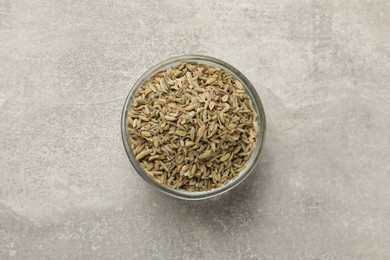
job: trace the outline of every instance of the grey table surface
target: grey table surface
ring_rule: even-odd
[[[323,1],[319,0],[245,1],[139,1],[52,1],[0,0],[0,259],[9,259],[321,259],[390,259],[390,1]],[[120,114],[125,97],[137,78],[154,64],[170,57],[188,53],[211,55],[221,59],[240,69],[254,84],[264,104],[268,121],[267,137],[261,160],[254,174],[233,191],[218,198],[197,202],[180,201],[162,194],[146,183],[133,171],[124,151],[120,134]]]

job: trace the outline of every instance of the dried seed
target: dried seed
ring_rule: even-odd
[[[230,154],[228,153],[226,154],[220,158],[220,161],[223,162],[225,162],[228,158],[229,160]]]
[[[187,134],[187,132],[179,130],[175,132],[177,133],[176,134],[180,136],[186,136]]]
[[[142,115],[140,115],[139,118],[140,120],[144,121],[148,121],[150,120],[146,117]]]
[[[190,138],[193,142],[195,138],[195,128],[193,127],[191,127],[190,131],[189,135],[190,133]]]
[[[259,126],[257,121],[253,121],[253,127],[256,134],[259,132]]]
[[[242,156],[243,157],[251,154],[251,152],[244,152],[242,153],[238,153],[238,156]]]
[[[211,101],[209,105],[210,110],[213,110],[214,106],[215,106],[215,102],[213,101]]]
[[[240,82],[237,80],[235,80],[236,85],[238,89],[243,89],[243,87],[241,83],[242,82]]]
[[[216,145],[213,141],[211,144],[211,148],[213,152],[216,152]]]
[[[196,144],[194,143],[196,142],[191,141],[187,140],[189,141],[186,141],[185,145],[186,147],[190,147]]]
[[[192,104],[188,106],[184,109],[188,111],[189,111],[194,109],[197,105],[198,104]]]
[[[149,157],[148,160],[149,161],[151,161],[162,158],[158,155],[153,155]]]
[[[142,136],[147,137],[151,137],[151,133],[146,131],[142,131],[141,134]]]
[[[137,105],[143,105],[147,103],[147,101],[142,99],[136,99],[135,102]]]
[[[159,144],[159,137],[157,136],[156,135],[153,139],[153,144],[155,148],[157,148]]]
[[[151,85],[149,85],[149,87],[153,92],[157,92],[157,90],[155,86]]]
[[[212,151],[211,150],[207,150],[205,151],[201,154],[199,155],[199,159],[204,159],[208,157],[212,154]]]
[[[208,79],[205,83],[205,85],[209,85],[213,83],[217,80],[217,76],[212,76],[212,77]]]
[[[153,150],[151,149],[147,149],[149,150],[145,150],[141,152],[136,156],[136,160],[139,160],[143,158],[153,152]]]
[[[136,128],[137,126],[138,119],[134,119],[133,122],[132,126],[134,127],[132,128]]]
[[[165,116],[165,119],[169,121],[175,121],[178,119],[176,117],[170,116]]]
[[[188,113],[187,116],[188,119],[192,118],[195,114],[197,112],[194,111],[192,111]]]
[[[222,111],[222,112],[226,112],[230,109],[230,105],[228,104],[226,104]]]
[[[184,189],[188,191],[206,191],[224,185],[237,176],[246,166],[255,148],[257,134],[260,130],[256,112],[241,82],[234,79],[232,75],[219,68],[195,63],[184,63],[169,70],[159,72],[135,92],[134,102],[128,112],[127,125],[130,135],[129,142],[137,160],[141,162],[141,167],[159,183],[178,189]]]
[[[204,125],[200,127],[197,132],[197,138],[201,138],[205,132],[206,128]]]
[[[196,171],[196,166],[194,163],[191,169],[191,175],[195,175]]]
[[[214,127],[214,128],[209,135],[210,136],[206,136],[209,138],[213,136],[213,135],[217,133],[218,129],[218,127]]]
[[[211,74],[215,72],[216,70],[215,69],[210,67],[209,69],[208,67],[208,69],[204,71],[204,73],[209,74]]]

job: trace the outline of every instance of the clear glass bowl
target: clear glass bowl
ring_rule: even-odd
[[[235,187],[240,183],[248,176],[252,173],[256,165],[259,160],[265,137],[266,123],[264,110],[260,99],[254,87],[245,76],[232,66],[218,59],[206,56],[198,55],[185,55],[168,59],[152,67],[139,78],[130,91],[127,97],[122,111],[121,124],[122,139],[128,157],[131,163],[139,175],[147,182],[159,190],[167,194],[177,198],[189,200],[198,200],[210,198],[222,194]],[[136,160],[129,143],[129,132],[127,128],[127,112],[132,104],[133,96],[136,89],[141,86],[155,74],[159,72],[181,64],[184,62],[195,62],[219,67],[230,73],[238,80],[242,83],[251,99],[254,107],[258,115],[259,125],[259,132],[257,138],[257,144],[252,156],[244,170],[224,186],[208,191],[192,192],[181,190],[177,190],[157,182],[142,169],[138,161]]]

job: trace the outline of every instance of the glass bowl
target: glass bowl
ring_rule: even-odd
[[[218,59],[206,56],[198,55],[185,55],[183,56],[173,57],[154,66],[147,71],[139,78],[130,91],[127,97],[123,107],[121,119],[121,130],[123,143],[128,157],[131,163],[137,172],[143,179],[154,187],[163,192],[174,197],[187,200],[198,200],[210,198],[222,194],[235,187],[251,174],[259,160],[265,137],[266,123],[264,110],[260,99],[254,87],[245,76],[232,66]],[[252,101],[253,107],[256,111],[258,115],[259,127],[259,134],[258,132],[256,147],[244,170],[241,172],[233,179],[223,186],[209,191],[205,191],[193,192],[181,190],[177,190],[157,182],[142,169],[138,161],[136,160],[129,143],[129,136],[130,134],[127,128],[127,112],[132,104],[133,96],[136,90],[152,77],[155,74],[159,72],[181,64],[184,62],[194,62],[219,67],[233,75],[238,80],[242,83]]]

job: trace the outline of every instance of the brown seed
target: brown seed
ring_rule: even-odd
[[[139,160],[143,158],[153,152],[153,150],[151,149],[147,149],[149,150],[145,150],[141,152],[136,156],[136,160]]]
[[[150,156],[148,159],[148,161],[153,161],[154,160],[162,158],[158,155],[153,155],[154,156]]]
[[[201,154],[199,155],[199,159],[204,159],[208,157],[212,154],[212,151],[211,150],[207,150],[205,151]]]
[[[146,131],[142,131],[141,134],[142,136],[147,137],[151,137],[151,133]]]
[[[197,105],[198,104],[192,104],[188,106],[184,109],[188,111],[189,111],[194,109]]]
[[[215,106],[215,102],[213,101],[211,101],[209,105],[210,110],[213,110],[214,106]]]
[[[159,137],[157,136],[156,135],[153,139],[153,144],[155,148],[157,148],[159,144]]]
[[[139,118],[140,120],[144,121],[148,121],[150,120],[146,117],[142,115],[140,115]]]
[[[221,163],[222,162],[225,162],[230,156],[230,154],[228,153],[226,154],[220,158]]]
[[[258,133],[259,131],[259,126],[257,121],[253,121],[253,126],[255,133]]]
[[[190,138],[193,142],[195,139],[195,128],[193,127],[191,127],[190,132]]]
[[[201,138],[205,132],[206,128],[203,124],[198,130],[197,133],[197,138]]]
[[[134,119],[133,122],[132,126],[134,127],[132,128],[136,128],[137,126],[138,119]]]
[[[216,152],[216,145],[213,141],[211,144],[211,148],[213,152]]]
[[[213,136],[213,135],[217,133],[218,129],[218,127],[214,127],[210,134],[208,135],[210,136],[206,136],[209,138]]]
[[[213,83],[217,80],[217,76],[213,76],[209,78],[205,83],[205,85],[209,85]]]
[[[189,141],[186,141],[185,145],[186,147],[190,147],[196,144],[194,143],[196,142],[191,141],[187,140]]]
[[[235,82],[239,90],[240,88],[240,90],[244,88],[243,87],[241,83],[241,81],[240,83],[237,79]]]
[[[179,130],[175,132],[177,133],[176,134],[180,136],[186,136],[187,134],[187,132]]]
[[[170,116],[165,116],[165,119],[169,121],[175,121],[178,119],[176,117]]]
[[[178,66],[164,71],[160,71],[142,86],[134,92],[134,102],[128,112],[127,124],[130,135],[129,143],[141,166],[149,175],[162,185],[167,185],[175,189],[184,189],[188,191],[205,191],[223,186],[238,175],[246,166],[255,148],[256,140],[259,129],[257,114],[252,105],[251,100],[241,82],[235,80],[232,75],[219,68],[197,63],[183,63]]]

